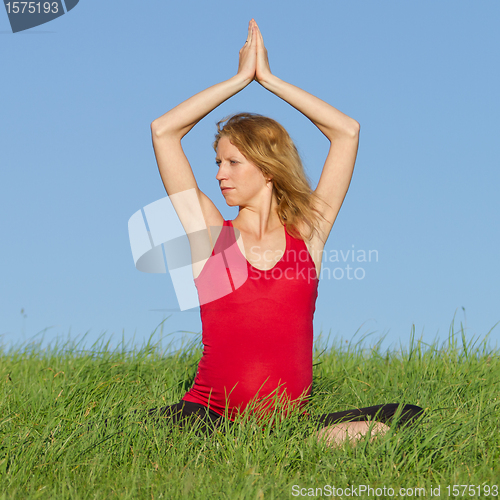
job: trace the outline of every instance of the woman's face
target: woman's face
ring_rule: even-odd
[[[231,143],[228,137],[222,137],[218,143],[216,154],[216,163],[220,166],[216,178],[219,182],[220,188],[228,206],[243,206],[249,204],[255,204],[259,205],[263,195],[273,186],[268,184],[262,172],[256,165],[249,161],[239,152],[238,148]]]

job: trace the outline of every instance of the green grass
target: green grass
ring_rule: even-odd
[[[425,345],[418,340],[399,352],[381,352],[380,343],[369,348],[346,344],[325,349],[316,343],[313,396],[309,411],[317,414],[383,403],[402,402],[420,405],[427,410],[419,427],[391,432],[371,443],[367,438],[354,447],[328,448],[315,440],[293,417],[264,431],[250,421],[208,438],[189,431],[142,422],[133,412],[178,402],[193,380],[202,349],[198,343],[185,346],[173,354],[151,343],[140,349],[129,349],[123,344],[115,350],[102,341],[87,352],[69,344],[42,349],[38,343],[20,350],[0,351],[0,498],[134,498],[247,499],[302,498],[291,494],[299,488],[341,487],[367,485],[373,488],[425,488],[429,498],[431,486],[441,485],[441,497],[446,498],[446,486],[455,484],[480,485],[500,485],[500,461],[499,404],[500,360],[497,351],[490,350],[486,341],[466,343],[463,331],[452,333],[444,344]],[[125,416],[122,428],[112,419],[119,414]],[[111,423],[106,428],[103,423],[108,417]]]

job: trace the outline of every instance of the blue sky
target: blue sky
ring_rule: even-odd
[[[274,74],[311,92],[361,123],[360,149],[350,189],[327,244],[325,251],[376,250],[379,259],[363,263],[364,279],[322,279],[315,314],[315,333],[348,340],[368,334],[373,341],[385,335],[384,347],[407,346],[412,328],[428,342],[446,339],[453,317],[466,326],[467,339],[482,338],[500,319],[499,250],[500,76],[498,61],[500,4],[496,1],[419,1],[299,2],[101,2],[83,0],[70,12],[49,23],[12,35],[6,13],[0,13],[0,41],[2,48],[2,85],[0,169],[0,343],[17,346],[45,330],[45,340],[79,338],[87,332],[87,346],[102,334],[141,344],[165,317],[164,332],[179,340],[183,332],[201,332],[198,311],[171,312],[179,307],[168,274],[144,274],[135,269],[128,237],[127,220],[139,209],[165,196],[151,144],[150,122],[200,90],[235,75],[239,52],[246,38],[247,22],[254,16],[263,34]],[[217,184],[212,144],[216,122],[231,113],[248,110],[273,117],[285,126],[296,143],[315,188],[330,144],[309,120],[255,82],[204,118],[182,142],[202,190],[213,199],[226,219],[234,219],[238,209],[226,206]],[[493,345],[500,339],[500,324],[490,335]],[[348,263],[328,263],[332,270]]]

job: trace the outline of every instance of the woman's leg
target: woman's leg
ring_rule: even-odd
[[[393,423],[396,414],[400,406],[399,404],[386,404],[369,407],[321,415],[313,418],[318,429],[316,435],[319,440],[324,440],[328,446],[338,446],[347,440],[356,441],[364,436],[370,431],[373,436],[385,434],[389,429],[389,425]],[[423,414],[423,409],[415,405],[405,405],[400,409],[399,418],[395,423],[396,427],[412,424]]]
[[[218,428],[226,419],[212,410],[200,404],[182,400],[179,403],[165,407],[152,409],[148,411],[148,419],[154,419],[157,423],[166,422],[170,422],[183,428],[190,425],[195,426],[204,434],[208,432],[212,432]]]

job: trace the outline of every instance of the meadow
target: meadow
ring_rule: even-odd
[[[426,410],[418,426],[392,430],[372,441],[368,436],[356,444],[330,448],[315,439],[312,431],[295,415],[264,428],[250,419],[209,436],[141,418],[148,409],[178,402],[193,381],[202,351],[199,337],[174,351],[155,340],[157,331],[142,348],[132,348],[124,342],[114,348],[103,338],[86,351],[77,343],[60,343],[44,348],[37,341],[18,349],[0,349],[0,499],[48,498],[53,499],[159,499],[273,499],[296,498],[392,498],[396,496],[426,497],[497,498],[500,481],[500,460],[499,406],[500,354],[488,345],[487,339],[467,341],[463,329],[452,326],[445,342],[428,345],[412,336],[409,347],[383,352],[379,341],[367,347],[367,339],[356,343],[339,341],[328,347],[319,339],[314,346],[314,391],[307,411],[318,414],[384,403],[400,402],[420,405]]]

